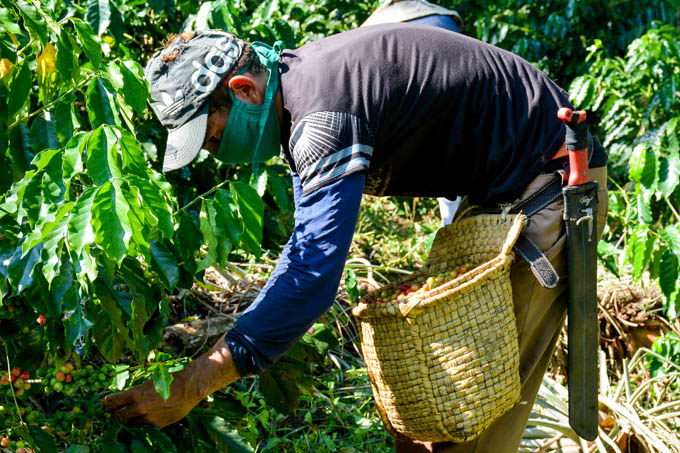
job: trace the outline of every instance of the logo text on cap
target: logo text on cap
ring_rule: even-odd
[[[199,91],[205,93],[213,91],[219,82],[222,75],[230,69],[239,52],[239,48],[236,42],[228,37],[224,37],[217,41],[211,49],[205,56],[203,61],[193,61],[192,64],[196,69],[191,77],[191,81],[194,87]]]

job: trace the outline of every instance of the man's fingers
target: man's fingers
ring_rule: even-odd
[[[110,394],[104,397],[101,402],[102,408],[108,411],[116,411],[119,407],[128,405],[134,402],[132,389],[126,391]]]
[[[142,418],[146,415],[144,410],[138,405],[133,404],[122,408],[113,414],[113,417],[120,422],[126,424],[130,424],[133,420]]]

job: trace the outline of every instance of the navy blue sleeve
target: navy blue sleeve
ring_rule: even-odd
[[[422,25],[426,25],[435,27],[442,28],[455,32],[460,33],[460,29],[458,24],[452,16],[435,14],[418,18],[408,21],[408,23],[413,23]]]
[[[270,366],[301,338],[316,320],[329,309],[335,298],[357,221],[365,179],[365,173],[353,173],[316,190],[312,193],[303,195],[299,176],[293,173],[293,183],[295,199],[295,227],[270,279],[254,302],[239,318],[234,328],[227,333],[225,338],[230,349],[237,368],[241,376],[264,371]]]

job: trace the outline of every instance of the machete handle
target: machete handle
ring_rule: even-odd
[[[569,156],[570,171],[568,181],[568,185],[572,186],[584,184],[589,181],[588,156],[587,146],[582,149],[573,149],[573,146],[567,145]],[[577,127],[586,120],[586,112],[582,110],[578,111],[574,111],[568,107],[559,108],[557,115],[560,120],[564,122],[567,128],[574,132],[572,134],[587,134],[587,129],[583,126]],[[580,141],[588,137],[579,137]]]

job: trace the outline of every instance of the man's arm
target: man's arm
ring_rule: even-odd
[[[188,414],[199,402],[213,392],[230,384],[240,377],[226,343],[222,337],[213,347],[210,351],[202,355],[182,370],[173,374],[170,397],[167,401],[163,401],[160,394],[155,390],[152,379],[127,391],[112,394],[105,397],[102,401],[102,407],[106,410],[112,412],[114,418],[123,423],[134,425],[151,424],[161,428],[178,421]]]
[[[151,424],[164,427],[181,419],[206,396],[245,375],[264,370],[294,344],[333,303],[356,224],[365,178],[364,173],[353,173],[303,197],[298,175],[293,176],[296,206],[294,232],[285,248],[269,281],[258,298],[227,335],[215,344],[211,351],[201,356],[182,371],[173,374],[170,398],[165,403],[149,381],[126,391],[106,396],[102,402],[104,408],[114,413],[115,419],[128,424]]]

